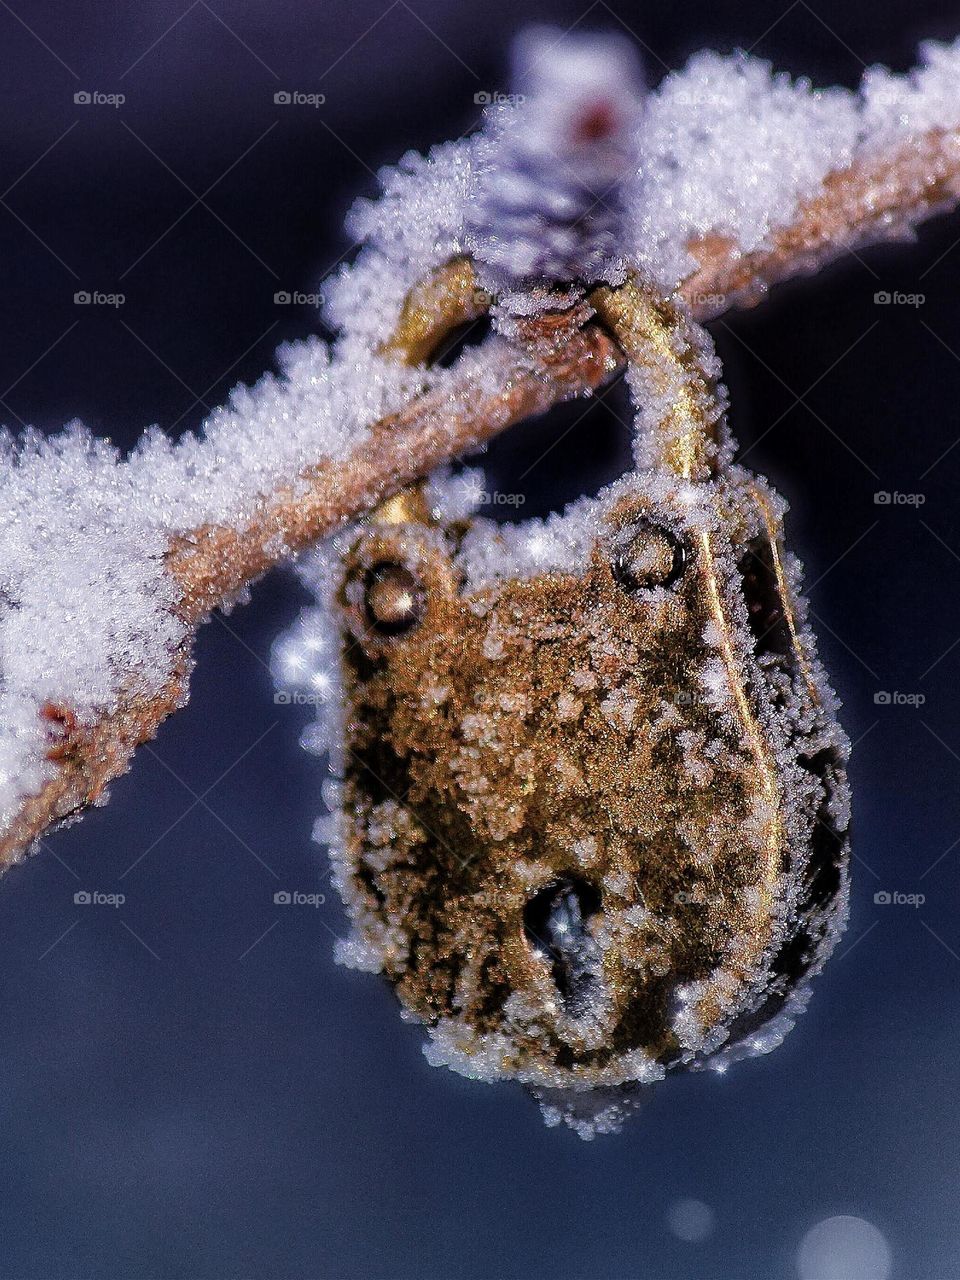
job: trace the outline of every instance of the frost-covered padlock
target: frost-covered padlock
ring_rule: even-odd
[[[645,1086],[674,1070],[716,1066],[775,1047],[806,1002],[808,983],[827,957],[846,917],[848,796],[844,768],[848,749],[797,593],[798,566],[782,545],[783,504],[765,482],[733,463],[710,339],[673,305],[631,281],[593,292],[589,302],[625,351],[640,426],[637,469],[594,498],[582,498],[561,515],[505,527],[455,510],[453,477],[408,490],[382,506],[336,553],[322,549],[307,572],[327,598],[339,632],[341,695],[332,766],[343,774],[329,796],[341,809],[329,837],[336,881],[353,925],[340,959],[389,978],[407,1014],[428,1027],[427,1058],[479,1079],[517,1078],[535,1092],[549,1121],[564,1119],[585,1136],[614,1127]]]

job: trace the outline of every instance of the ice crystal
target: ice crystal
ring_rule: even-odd
[[[347,456],[377,419],[400,408],[426,386],[455,385],[445,370],[407,369],[374,353],[395,325],[406,293],[426,272],[472,247],[496,274],[602,279],[632,264],[669,294],[692,268],[691,241],[719,232],[745,251],[766,243],[833,169],[879,148],[959,123],[960,45],[925,44],[921,68],[903,77],[876,68],[865,75],[861,93],[814,89],[746,56],[698,55],[645,96],[640,120],[630,121],[637,99],[623,43],[600,46],[594,37],[544,38],[527,47],[526,101],[492,107],[479,133],[382,171],[380,199],[360,202],[349,216],[348,230],[364,247],[328,286],[326,316],[341,334],[331,346],[314,337],[281,349],[278,374],[234,391],[227,404],[176,445],[154,427],[128,460],[75,424],[54,439],[4,437],[0,450],[0,822],[5,827],[54,772],[41,710],[46,704],[68,707],[82,724],[94,723],[131,690],[149,695],[168,680],[183,637],[163,559],[171,538],[210,523],[242,528],[264,497],[309,465]],[[492,542],[510,552],[511,572],[534,573],[552,565],[576,564],[586,548],[582,526],[551,518],[520,533],[502,532]],[[335,675],[319,606],[279,660],[283,682],[302,664],[326,708],[336,705]],[[493,551],[474,536],[461,552],[465,573],[480,578],[496,573]],[[583,114],[602,65],[619,79],[603,113]],[[557,236],[535,246],[521,208],[528,195]],[[548,174],[550,148],[569,161],[542,190],[530,191],[532,177]],[[594,209],[585,196],[609,178],[614,190]],[[568,125],[576,119],[591,126],[572,150]],[[336,740],[324,730],[313,733],[315,746]]]
[[[740,724],[724,637],[712,620],[685,647],[684,688],[661,687],[651,715],[651,691],[638,676],[651,660],[649,628],[677,615],[672,591],[654,587],[644,595],[642,632],[610,626],[610,617],[590,605],[592,587],[585,585],[573,618],[559,618],[536,633],[556,646],[576,641],[584,663],[566,671],[561,693],[516,687],[518,646],[530,642],[504,603],[518,582],[576,575],[588,583],[612,513],[635,501],[691,547],[702,539],[718,550],[732,537],[747,541],[721,554],[720,584],[734,636],[736,669],[757,671],[749,679],[761,700],[760,723],[783,784],[778,808],[790,851],[768,907],[749,884],[730,896],[715,868],[727,858],[723,827],[679,822],[672,861],[686,860],[689,887],[676,897],[682,911],[695,903],[703,921],[718,909],[718,893],[735,917],[770,913],[771,937],[750,979],[736,978],[749,935],[726,929],[727,948],[708,977],[674,986],[668,1026],[679,1047],[672,1068],[725,1070],[735,1060],[768,1052],[779,1044],[809,1000],[809,982],[827,958],[845,924],[848,888],[842,852],[850,801],[842,771],[847,743],[834,718],[836,703],[818,665],[797,589],[799,565],[786,562],[804,670],[774,647],[767,651],[751,631],[739,557],[757,532],[739,532],[731,511],[755,504],[758,481],[736,467],[724,467],[718,479],[695,484],[662,471],[630,474],[595,498],[582,498],[561,514],[508,527],[467,516],[480,482],[439,475],[429,486],[431,512],[443,527],[415,534],[450,564],[485,633],[478,685],[458,694],[417,681],[418,714],[429,720],[439,707],[441,736],[456,719],[448,804],[458,789],[468,812],[480,805],[494,845],[510,839],[515,850],[529,825],[523,810],[498,809],[501,785],[480,762],[510,760],[521,777],[537,776],[541,763],[517,743],[516,724],[544,724],[549,701],[562,735],[573,734],[569,755],[557,748],[550,757],[569,819],[583,790],[582,759],[590,735],[618,742],[631,769],[677,747],[681,789],[706,796],[730,768]],[[478,1080],[519,1079],[539,1098],[548,1124],[564,1120],[583,1138],[614,1129],[667,1069],[639,1046],[613,1053],[593,1080],[550,1061],[555,1014],[586,1049],[603,1046],[610,1016],[604,952],[648,938],[631,963],[655,982],[672,972],[663,940],[677,927],[669,898],[653,910],[635,898],[637,869],[610,868],[609,836],[573,826],[566,832],[537,834],[536,856],[512,854],[511,871],[533,892],[553,884],[532,939],[562,975],[564,1012],[559,1016],[547,996],[514,990],[501,1006],[499,1028],[479,1030],[464,1007],[483,971],[484,951],[464,949],[459,992],[440,1017],[427,1018],[427,1060]],[[375,907],[368,885],[387,884],[434,830],[435,815],[424,819],[389,795],[361,812],[355,787],[338,833],[322,832],[353,927],[336,954],[343,964],[396,977],[424,945],[423,916]],[[304,579],[329,601],[342,595],[352,541],[377,537],[375,524],[313,554]],[[540,858],[558,838],[603,897],[602,915],[587,929],[585,900]],[[736,823],[736,845],[761,860],[773,809],[759,791]],[[340,752],[343,732],[364,734],[361,710],[350,703],[350,729],[338,718],[311,745]],[[315,641],[318,616],[311,610],[293,649],[301,660],[309,646],[324,665],[336,638]],[[703,1011],[719,991],[729,991],[729,1008],[717,1022],[705,1021]],[[762,500],[779,522],[784,506],[766,489]],[[579,723],[589,705],[600,713],[590,732]]]

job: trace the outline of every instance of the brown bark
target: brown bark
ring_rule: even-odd
[[[699,320],[707,320],[736,305],[753,305],[765,295],[770,285],[791,276],[812,272],[842,253],[879,240],[904,237],[922,219],[954,207],[960,197],[960,130],[936,129],[889,152],[880,153],[827,176],[820,194],[800,204],[793,223],[772,233],[765,247],[741,255],[729,238],[709,235],[689,247],[701,265],[682,285],[682,294]]]
[[[457,399],[460,411],[452,416],[449,396],[427,392],[397,415],[378,423],[346,462],[317,465],[285,490],[264,499],[261,512],[244,530],[207,526],[172,543],[166,567],[181,588],[180,612],[192,631],[210,612],[278,562],[442,463],[478,447],[505,428],[564,399],[593,392],[621,366],[624,359],[609,337],[595,325],[582,326],[583,314],[566,314],[528,323],[525,350],[517,350],[494,395],[483,389],[491,383],[477,374],[465,377]],[[690,246],[700,264],[680,291],[698,319],[708,319],[735,305],[752,305],[778,280],[815,269],[842,252],[874,240],[905,234],[920,219],[953,206],[960,197],[960,131],[935,130],[896,149],[829,175],[820,194],[801,205],[792,224],[773,233],[765,247],[743,255],[731,240],[713,234]],[[163,719],[185,701],[190,662],[186,649],[175,657],[173,673],[159,696],[122,698],[120,708],[91,728],[78,727],[68,706],[47,709],[56,775],[39,793],[26,801],[16,821],[0,837],[0,868],[18,860],[30,843],[58,820],[101,798],[109,781],[124,771],[136,746],[154,735]],[[425,347],[434,339],[430,308],[469,309],[468,282],[455,272],[442,279],[440,296],[428,288],[415,292],[408,326]],[[504,341],[491,339],[487,349],[488,369],[500,369]]]
[[[280,561],[449,459],[475,448],[511,424],[544,411],[561,400],[596,390],[622,366],[622,357],[612,340],[594,324],[581,329],[582,312],[530,324],[527,349],[514,349],[512,362],[504,360],[505,343],[497,338],[487,345],[487,365],[501,376],[496,393],[483,390],[492,381],[479,370],[463,378],[458,396],[459,414],[451,414],[449,391],[424,394],[395,416],[378,422],[347,461],[320,465],[303,474],[300,484],[265,501],[261,512],[244,530],[209,525],[173,542],[166,567],[181,589],[180,614],[192,631],[211,611]],[[49,756],[58,771],[36,796],[27,799],[15,823],[0,838],[0,868],[18,860],[30,844],[52,824],[101,799],[108,782],[126,770],[136,746],[153,737],[164,718],[185,701],[190,662],[186,650],[177,657],[174,673],[160,694],[148,699],[134,693],[122,699],[118,710],[90,728],[78,725],[68,707],[47,707],[51,741]]]

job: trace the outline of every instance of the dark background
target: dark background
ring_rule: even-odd
[[[960,1275],[957,1163],[960,1140],[960,918],[960,733],[955,686],[960,665],[960,529],[958,525],[960,356],[960,219],[925,226],[915,245],[877,248],[710,326],[725,361],[740,444],[792,502],[789,537],[805,558],[822,654],[843,699],[854,751],[856,856],[851,925],[806,1014],[780,1051],[728,1074],[671,1080],[622,1134],[583,1144],[566,1130],[548,1130],[519,1088],[476,1084],[428,1067],[385,986],[332,964],[340,908],[275,908],[277,888],[318,891],[325,858],[310,838],[323,766],[296,746],[307,713],[275,704],[266,665],[273,636],[294,617],[303,597],[291,574],[271,576],[245,608],[203,630],[190,707],[167,724],[104,809],[59,835],[0,885],[0,1276],[12,1278],[131,1277],[522,1280],[774,1280],[795,1275],[797,1244],[814,1222],[837,1213],[865,1217],[886,1235],[899,1280],[952,1280]],[[745,47],[819,83],[855,84],[866,62],[911,66],[917,39],[960,33],[960,8],[939,3],[730,0],[655,6],[576,2],[278,4],[276,0],[59,4],[0,0],[0,257],[4,272],[0,377],[1,418],[53,431],[75,415],[126,448],[149,421],[179,433],[269,364],[276,342],[317,328],[314,310],[273,304],[276,290],[313,290],[350,245],[339,227],[354,196],[373,192],[376,166],[473,126],[477,90],[504,88],[509,36],[525,18],[631,30],[644,42],[651,81],[701,47]],[[613,413],[591,414],[539,463],[544,448],[580,414],[565,409],[493,447],[494,487],[526,493],[524,515],[547,510],[616,473],[624,458],[625,433]],[[716,1228],[704,1243],[683,1243],[669,1229],[670,1206],[688,1196],[712,1206]],[[120,309],[74,306],[78,289],[125,293]],[[924,293],[922,308],[874,306],[876,289]],[[277,89],[327,94],[323,108],[273,105]],[[122,908],[75,906],[78,888],[127,895]],[[925,894],[921,908],[875,905],[877,890]],[[122,107],[74,104],[77,90],[126,94]],[[879,489],[924,495],[924,505],[876,506]],[[879,690],[924,695],[924,705],[876,705]]]

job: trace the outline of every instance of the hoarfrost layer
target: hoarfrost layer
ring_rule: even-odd
[[[848,742],[835,720],[836,702],[817,660],[799,587],[800,565],[788,555],[784,562],[803,659],[803,677],[775,650],[758,652],[745,601],[740,559],[727,550],[731,506],[757,490],[761,482],[734,466],[716,481],[693,483],[663,472],[627,476],[595,498],[582,498],[560,515],[499,530],[485,519],[461,526],[483,489],[478,477],[439,476],[427,488],[428,507],[445,529],[421,529],[396,555],[405,564],[423,538],[455,567],[454,579],[488,632],[481,653],[492,668],[507,657],[513,613],[499,610],[499,596],[515,582],[547,573],[587,575],[612,513],[639,496],[658,524],[693,546],[702,538],[718,549],[719,583],[734,645],[732,656],[713,620],[691,641],[680,688],[664,688],[641,720],[628,693],[641,666],[635,634],[590,624],[590,609],[575,624],[588,627],[582,667],[572,667],[556,708],[560,720],[578,721],[586,701],[599,706],[613,734],[636,735],[656,753],[678,742],[688,786],[709,792],[719,771],[731,767],[730,740],[736,740],[739,718],[731,668],[760,668],[748,683],[764,689],[757,714],[782,787],[777,803],[791,854],[774,879],[771,939],[736,1004],[713,1026],[703,1019],[711,988],[723,990],[739,969],[742,941],[731,924],[730,947],[707,978],[677,985],[670,1015],[678,1046],[672,1068],[725,1070],[736,1059],[769,1052],[779,1044],[807,1003],[810,981],[830,954],[846,922],[848,885],[844,859],[826,866],[814,852],[816,830],[847,831],[850,798],[842,772]],[[623,1085],[646,1087],[663,1077],[667,1067],[639,1047],[610,1057],[599,1084],[575,1080],[571,1071],[518,1060],[518,1037],[531,1036],[547,1056],[552,1041],[542,1023],[543,1003],[514,991],[503,1005],[502,1028],[480,1032],[457,1004],[427,1025],[427,1060],[478,1080],[518,1079],[534,1090],[550,1123],[563,1119],[585,1138],[619,1125],[634,1095],[609,1092]],[[389,796],[363,810],[351,803],[338,829],[318,828],[317,838],[329,844],[335,882],[351,917],[352,933],[337,946],[337,958],[349,967],[396,976],[397,956],[416,955],[423,939],[410,929],[410,918],[373,908],[369,885],[397,859],[409,869],[410,850],[402,843],[414,828],[426,841],[433,822]],[[303,688],[329,687],[338,654],[360,643],[352,633],[336,634],[337,619],[349,611],[344,583],[353,540],[367,536],[361,526],[334,547],[319,549],[302,568],[324,608],[309,611],[277,652],[278,676]],[[667,930],[669,917],[630,902],[630,878],[607,870],[602,878],[604,913],[589,946],[603,949],[628,933]],[[515,749],[512,725],[504,730],[489,698],[469,707],[453,733],[456,742],[487,746],[499,760]],[[681,900],[710,910],[712,837],[700,849],[692,829],[679,828],[678,860],[690,842],[695,870]],[[329,749],[337,771],[343,766],[342,734],[366,722],[352,703],[348,726],[341,719],[339,697],[309,736],[312,749]],[[603,1035],[605,987],[592,950],[579,957],[593,975],[589,1000],[577,1012],[577,1035]],[[775,809],[759,793],[754,808],[737,822],[737,843],[760,854]],[[594,835],[576,841],[573,851],[588,876],[603,862]],[[801,973],[790,975],[778,964],[802,935],[810,951]],[[500,794],[488,777],[474,777],[465,763],[464,794]],[[649,614],[671,609],[671,590],[650,589],[643,596]],[[731,919],[756,907],[752,885],[731,900]],[[461,994],[471,992],[481,958],[465,956]],[[534,889],[543,881],[543,868],[527,859],[518,868]],[[427,680],[416,683],[421,715],[428,716],[434,692]],[[763,502],[779,525],[784,505],[764,488]],[[688,712],[694,704],[710,707],[708,734]],[[815,781],[809,761],[830,757],[827,780]],[[643,964],[655,975],[663,959],[653,942]],[[450,715],[448,688],[435,693]],[[564,624],[558,621],[550,638],[559,643]],[[525,714],[541,717],[544,708],[526,705]]]
[[[175,445],[154,428],[126,462],[108,442],[97,440],[77,423],[48,441],[35,432],[0,440],[0,828],[13,822],[24,797],[38,791],[54,772],[43,707],[66,707],[83,726],[115,711],[121,696],[150,698],[168,681],[185,631],[173,612],[177,592],[163,565],[172,537],[209,523],[241,527],[254,516],[259,500],[318,460],[341,458],[359,443],[368,425],[404,404],[422,383],[421,375],[370,355],[364,345],[346,339],[332,355],[323,343],[313,339],[280,350],[281,377],[267,375],[253,388],[241,387],[206,422],[201,433]]]
[[[480,176],[496,159],[490,144],[500,131],[519,129],[533,102],[492,108],[483,133],[435,148],[426,159],[409,153],[397,168],[382,171],[382,198],[357,204],[347,228],[366,247],[329,287],[327,316],[344,334],[332,349],[316,338],[281,349],[279,378],[269,374],[253,388],[239,387],[196,435],[174,446],[155,428],[127,462],[76,426],[43,445],[34,437],[3,443],[0,468],[4,505],[0,523],[0,823],[8,827],[22,803],[52,775],[40,711],[45,702],[69,706],[81,722],[92,723],[132,689],[147,694],[163,685],[182,635],[170,612],[173,588],[164,573],[163,554],[170,537],[208,523],[242,526],[261,499],[310,464],[344,457],[376,419],[401,407],[424,385],[424,372],[407,370],[371,354],[377,342],[391,334],[406,292],[426,272],[467,248]],[[709,231],[729,235],[743,251],[763,244],[774,228],[789,223],[799,202],[817,192],[827,172],[863,154],[960,121],[960,45],[924,44],[920,69],[902,77],[878,68],[866,74],[860,95],[841,90],[813,91],[805,81],[791,82],[754,59],[701,54],[649,95],[635,141],[634,178],[623,187],[624,244],[636,264],[669,293],[694,266],[688,243]],[[565,57],[557,54],[554,70],[562,78]]]

